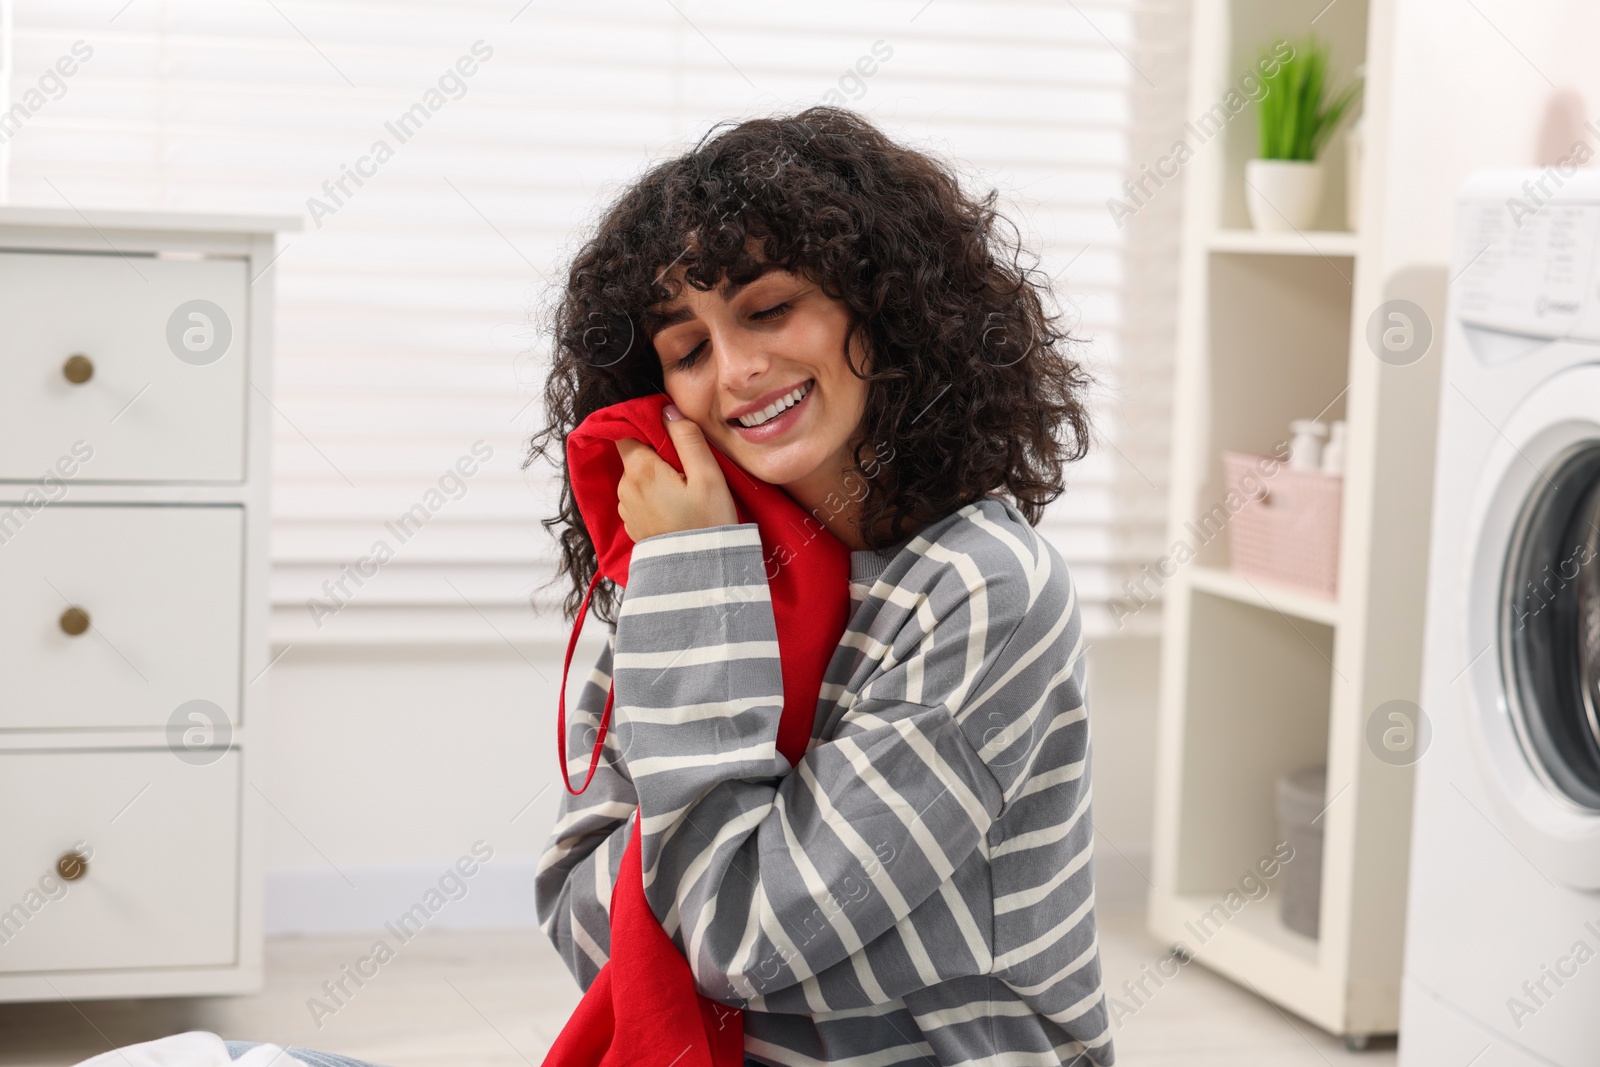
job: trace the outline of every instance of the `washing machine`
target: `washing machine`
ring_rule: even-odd
[[[1477,175],[1464,184],[1459,200],[1444,341],[1422,692],[1431,738],[1417,765],[1399,1056],[1402,1067],[1592,1067],[1600,1062],[1600,176],[1528,171]]]

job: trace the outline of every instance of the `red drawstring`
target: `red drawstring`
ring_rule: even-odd
[[[591,596],[601,577],[598,567],[589,585],[569,639],[564,662],[558,708],[558,749],[564,786],[571,795],[579,795],[587,789],[598,767],[612,712],[614,692],[614,680],[609,686],[606,701],[602,714],[588,772],[581,786],[576,791],[572,788],[568,771],[567,749],[566,745],[565,696],[567,676],[573,654],[587,614]]]

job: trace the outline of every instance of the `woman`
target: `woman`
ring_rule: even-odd
[[[556,318],[555,357],[546,392],[548,420],[528,458],[557,456],[571,429],[599,407],[662,391],[682,477],[642,442],[623,440],[619,510],[635,546],[624,595],[602,581],[593,603],[612,633],[578,699],[569,745],[579,782],[609,686],[616,717],[591,786],[579,796],[566,795],[537,879],[537,909],[544,928],[585,989],[608,958],[610,891],[638,809],[646,897],[707,997],[742,1008],[747,1060],[762,1064],[1111,1064],[1094,918],[1083,646],[1074,588],[1059,553],[1032,528],[1087,445],[1086,378],[1046,306],[1048,284],[999,233],[994,194],[971,200],[948,168],[844,110],[818,108],[714,131],[693,151],[654,167],[617,199],[575,258]],[[754,478],[780,486],[851,552],[852,617],[827,670],[808,752],[792,769],[772,748],[782,699],[767,578],[784,561],[766,558],[755,524],[739,524],[713,448]],[[575,616],[598,562],[567,480],[558,517],[569,618]]]

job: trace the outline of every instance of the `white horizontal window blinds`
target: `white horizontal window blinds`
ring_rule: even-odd
[[[1172,376],[1176,331],[1182,203],[1181,173],[1130,197],[1124,184],[1167,153],[1181,131],[1187,94],[1189,0],[1135,0],[1127,6],[1127,21],[1112,39],[1125,61],[1130,118],[1123,135],[1123,155],[1111,194],[1124,209],[1131,201],[1139,206],[1130,216],[1120,209],[1112,229],[1119,242],[1120,279],[1114,290],[1120,311],[1104,335],[1117,351],[1102,370],[1106,386],[1095,409],[1101,423],[1100,448],[1092,459],[1094,481],[1079,476],[1053,516],[1072,515],[1098,492],[1105,492],[1102,515],[1086,509],[1081,528],[1091,543],[1065,557],[1097,584],[1083,590],[1088,630],[1100,633],[1155,635],[1160,633],[1161,589],[1169,577],[1155,570],[1155,561],[1165,555],[1166,503],[1171,444]]]
[[[274,271],[279,297],[274,439],[273,636],[278,644],[381,641],[530,641],[559,635],[553,586],[536,614],[527,602],[554,567],[554,546],[537,520],[554,510],[555,487],[543,468],[519,471],[528,433],[539,424],[544,341],[531,321],[550,300],[549,285],[603,201],[651,162],[692,142],[714,121],[832,101],[861,109],[896,135],[960,157],[974,185],[997,185],[1075,314],[1117,411],[1146,403],[1150,414],[1104,421],[1112,435],[1165,421],[1165,398],[1122,382],[1130,231],[1116,227],[1105,207],[1128,167],[1135,73],[1124,54],[1136,39],[1135,0],[1090,4],[891,1],[752,5],[683,0],[597,4],[216,0],[74,3],[16,0],[12,96],[81,39],[94,51],[71,81],[10,140],[13,203],[299,213],[306,230],[286,237]],[[1104,444],[1074,474],[1072,493],[1053,509],[1047,528],[1073,567],[1092,627],[1101,627],[1133,546],[1159,525],[1161,468],[1113,439],[1151,480],[1148,486]]]

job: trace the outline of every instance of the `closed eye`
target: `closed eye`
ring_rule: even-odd
[[[683,370],[690,368],[697,361],[700,354],[708,342],[702,341],[689,352],[682,357],[675,361],[673,365],[674,369]]]
[[[750,320],[763,322],[773,320],[781,316],[791,309],[791,303],[786,301],[750,315]],[[702,341],[690,351],[673,363],[674,369],[685,370],[693,366],[697,361],[707,342]]]

